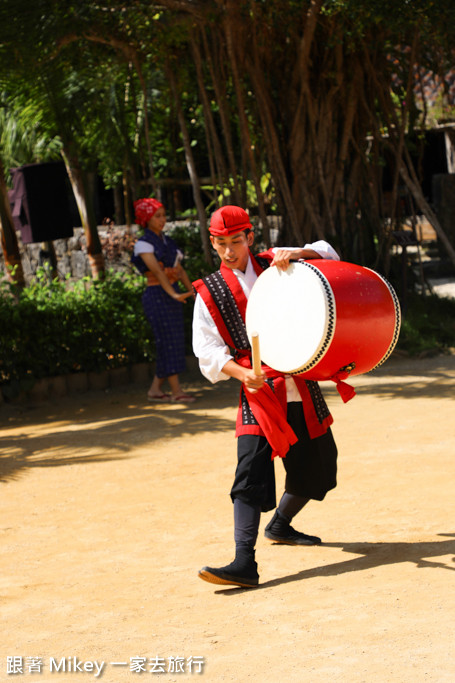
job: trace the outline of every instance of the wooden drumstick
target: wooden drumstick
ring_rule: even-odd
[[[262,375],[260,354],[259,337],[258,333],[254,332],[251,336],[252,348],[252,365],[255,375],[260,377]]]

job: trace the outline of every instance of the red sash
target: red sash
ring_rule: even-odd
[[[267,383],[256,393],[250,393],[243,384],[245,397],[259,427],[252,425],[243,425],[241,399],[237,416],[236,431],[236,436],[248,433],[264,434],[272,448],[272,459],[277,456],[285,457],[290,446],[297,442],[297,438],[287,422],[287,403],[285,379],[285,375],[263,365],[262,368],[268,377],[274,380],[274,392]],[[333,417],[329,414],[320,422],[307,383],[304,378],[297,376],[293,377],[301,397],[304,415],[310,438],[316,438],[325,434],[328,428],[333,422]],[[245,355],[235,360],[244,367],[251,367],[251,356]]]

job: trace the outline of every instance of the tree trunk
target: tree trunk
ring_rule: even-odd
[[[250,77],[258,99],[259,107],[259,114],[261,119],[270,162],[270,167],[275,186],[281,195],[289,217],[293,236],[296,244],[300,244],[301,236],[297,216],[292,202],[291,193],[282,156],[279,138],[272,109],[269,90],[266,85],[263,70],[258,60],[258,48],[253,40],[254,52],[254,62],[248,61]],[[270,242],[269,231],[267,235]]]
[[[105,264],[98,232],[98,228],[94,211],[92,198],[88,186],[87,175],[80,166],[79,161],[64,148],[62,155],[72,187],[85,235],[86,241],[87,253],[93,278],[98,279],[103,278],[105,271]]]
[[[217,175],[220,189],[223,192],[223,186],[229,183],[229,179],[224,156],[214,121],[209,99],[205,86],[203,74],[201,56],[198,44],[193,40],[191,44],[196,70],[197,80],[201,97],[206,125],[206,136],[207,142],[213,142],[209,146],[210,152],[213,148],[212,162],[216,168],[212,172]],[[217,193],[215,187],[215,200],[217,201]]]
[[[414,198],[418,207],[426,217],[435,230],[439,238],[447,251],[449,258],[455,266],[455,250],[443,229],[437,217],[425,199],[420,186],[416,178],[413,179],[407,169],[403,162],[400,167],[400,173],[404,181]]]
[[[25,281],[17,237],[8,196],[8,192],[4,172],[3,164],[0,159],[0,220],[1,242],[7,276],[10,281],[22,289],[25,285]]]
[[[228,55],[229,55],[237,101],[241,135],[245,152],[249,162],[250,170],[257,197],[259,215],[263,228],[263,236],[266,244],[270,246],[270,232],[269,225],[265,208],[263,193],[261,187],[249,129],[248,122],[245,112],[245,107],[236,56],[232,31],[232,20],[229,16],[225,22]]]
[[[149,172],[150,176],[150,181],[156,198],[160,200],[161,198],[160,191],[155,177],[152,152],[151,147],[149,125],[149,117],[147,97],[147,85],[142,70],[141,64],[137,53],[134,51],[132,58],[133,63],[140,82],[143,95],[144,119],[144,129],[148,159]]]
[[[123,189],[122,185],[118,184],[113,188],[114,204],[114,220],[117,225],[122,225],[125,221],[125,213],[123,201]]]
[[[238,181],[238,175],[231,130],[230,116],[225,87],[226,81],[222,72],[218,68],[218,74],[215,70],[214,61],[210,52],[206,35],[204,31],[202,31],[203,40],[207,62],[219,110],[220,117],[231,177],[233,196],[233,204],[242,204],[241,193]],[[219,43],[215,39],[215,46],[219,50]]]
[[[193,196],[196,206],[199,220],[201,239],[205,258],[210,267],[213,267],[213,260],[210,243],[205,208],[202,201],[200,188],[200,184],[191,147],[191,143],[184,115],[182,108],[179,94],[172,68],[167,65],[166,68],[167,75],[173,94],[184,146],[186,163],[193,190]]]
[[[129,180],[128,167],[126,161],[124,164],[122,176],[122,188],[123,210],[125,218],[125,223],[129,228],[133,222],[133,218],[131,214],[131,190]]]

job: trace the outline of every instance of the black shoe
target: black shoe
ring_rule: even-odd
[[[254,587],[258,585],[259,577],[257,570],[257,564],[252,558],[247,562],[239,562],[237,558],[231,564],[224,567],[219,568],[203,567],[198,574],[200,578],[210,583],[226,585],[234,585],[242,587]]]
[[[322,543],[321,538],[315,536],[311,536],[299,531],[295,530],[283,516],[277,510],[273,518],[265,528],[264,534],[266,538],[277,543],[292,545],[318,545]]]

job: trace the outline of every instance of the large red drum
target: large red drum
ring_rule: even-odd
[[[272,266],[259,276],[251,291],[246,312],[246,325],[249,338],[258,333],[261,360],[275,370],[289,374],[299,374],[310,380],[326,380],[369,372],[386,361],[395,347],[399,334],[401,319],[399,303],[393,288],[382,276],[370,269],[347,262],[327,260],[314,260],[293,263],[285,272]]]

